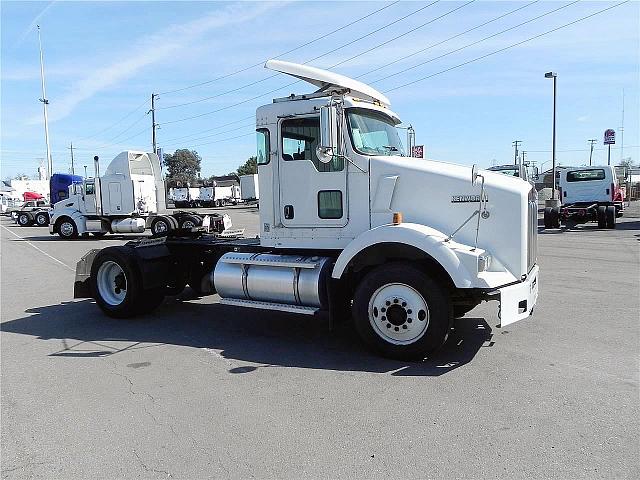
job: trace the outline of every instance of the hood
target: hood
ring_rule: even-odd
[[[476,183],[472,183],[472,167],[421,159],[402,157],[371,157],[370,174],[371,227],[390,223],[393,212],[401,212],[404,222],[428,225],[448,236],[459,229],[454,238],[457,242],[472,246],[476,243],[477,216],[470,218],[479,207],[482,178],[478,177]],[[526,250],[528,229],[529,201],[532,186],[522,179],[480,169],[478,173],[484,178],[484,196],[486,204],[486,214],[480,219],[477,246],[487,251],[518,278],[527,271]]]

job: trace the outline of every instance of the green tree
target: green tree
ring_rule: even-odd
[[[172,154],[164,154],[163,162],[167,169],[167,179],[182,182],[192,182],[196,180],[201,170],[201,158],[195,150],[179,149]]]
[[[257,156],[252,156],[242,165],[238,167],[237,171],[237,175],[242,175],[257,174]]]

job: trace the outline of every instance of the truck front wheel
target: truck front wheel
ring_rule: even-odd
[[[74,221],[67,217],[63,217],[57,224],[56,230],[61,238],[70,239],[78,237],[78,231]]]
[[[444,289],[430,276],[408,263],[398,262],[377,267],[366,275],[356,289],[353,305],[353,315],[356,328],[361,338],[369,347],[387,357],[404,360],[422,360],[441,346],[447,338],[452,320],[450,300]]]

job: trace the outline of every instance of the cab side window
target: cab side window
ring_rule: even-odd
[[[86,186],[86,195],[94,195],[95,193],[95,185],[91,183],[87,183]]]
[[[320,135],[320,124],[319,117],[307,117],[309,118],[292,119],[283,121],[281,134],[282,140],[282,157],[284,161],[306,160],[310,160],[314,165],[317,171],[322,172],[341,171],[344,167],[344,162],[342,158],[337,156],[330,162],[325,164],[319,161],[316,152]]]

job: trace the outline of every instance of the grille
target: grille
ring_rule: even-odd
[[[532,188],[529,195],[528,207],[527,230],[527,274],[537,262],[537,253],[538,209],[536,189]]]

